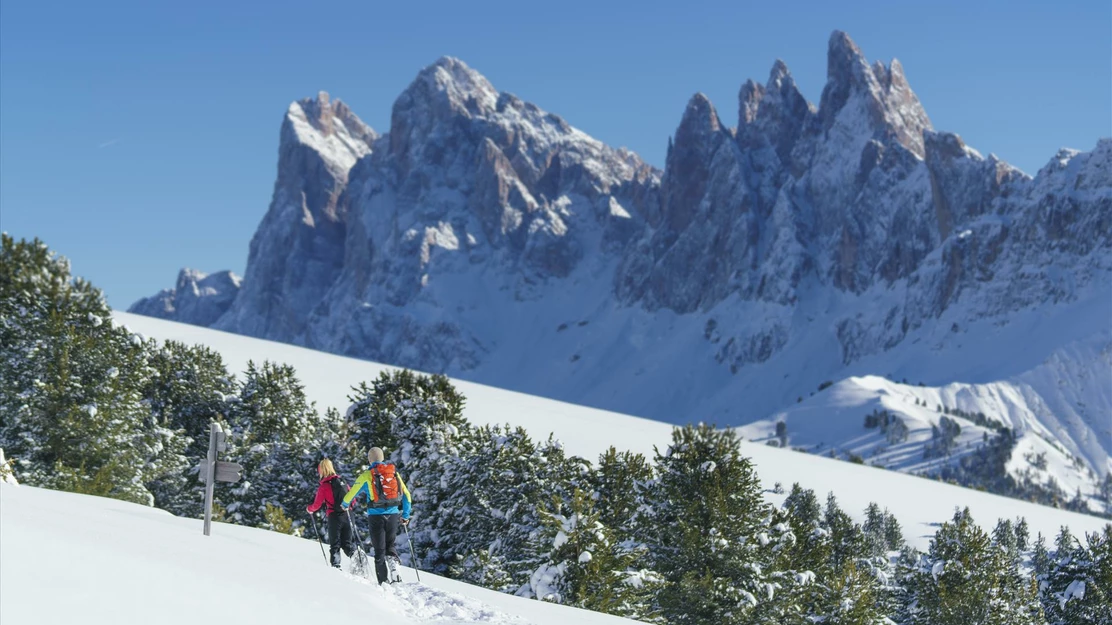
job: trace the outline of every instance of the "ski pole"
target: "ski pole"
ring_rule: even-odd
[[[350,509],[345,509],[348,519],[350,525],[357,541],[362,548],[362,541],[357,530],[355,523],[351,517],[350,513]]]
[[[326,560],[326,563],[331,564],[323,548],[323,544],[319,530],[315,521],[315,514],[309,513],[310,518],[314,527],[314,531],[318,539],[318,543],[320,546],[322,553]]]
[[[411,559],[411,564],[413,567],[418,582],[420,582],[419,568],[417,565],[417,556],[415,552],[410,534],[408,530],[408,522],[402,526],[408,540],[410,549]]]

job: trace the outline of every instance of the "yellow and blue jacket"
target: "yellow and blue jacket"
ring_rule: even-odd
[[[366,493],[369,502],[373,503],[376,498],[372,472],[374,467],[383,463],[374,463],[365,471],[360,474],[352,487],[344,498],[341,505],[345,509],[349,508],[352,501],[361,494]],[[395,473],[402,496],[402,505],[385,508],[376,508],[372,505],[367,507],[366,515],[385,515],[401,513],[403,519],[409,519],[411,511],[411,495],[400,474]]]

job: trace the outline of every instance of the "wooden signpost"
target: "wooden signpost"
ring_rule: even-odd
[[[209,536],[211,527],[211,518],[215,481],[232,483],[239,481],[242,477],[243,467],[237,463],[218,461],[218,453],[226,450],[225,434],[219,423],[214,421],[210,427],[210,441],[207,458],[203,467],[206,483],[204,509],[204,524],[203,529],[204,535]]]

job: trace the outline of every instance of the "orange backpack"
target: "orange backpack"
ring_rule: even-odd
[[[387,508],[398,506],[402,501],[402,493],[395,467],[392,463],[379,463],[370,469],[373,478],[374,500],[369,504],[374,508]]]

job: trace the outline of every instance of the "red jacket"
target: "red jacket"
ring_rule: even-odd
[[[331,475],[321,480],[313,503],[307,506],[306,510],[311,513],[315,512],[324,505],[328,514],[337,513],[341,511],[336,507],[334,500],[331,481],[335,479],[339,479],[339,475]]]

